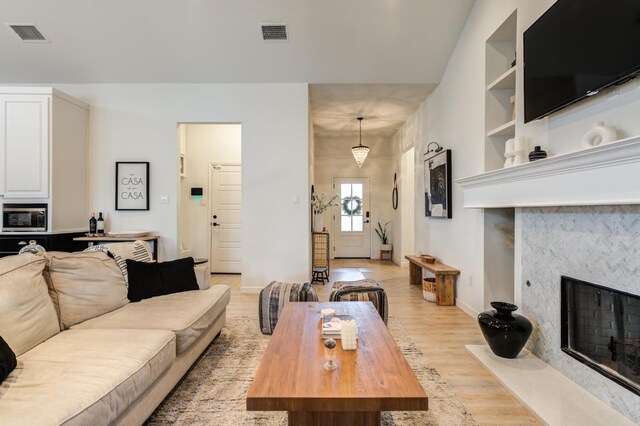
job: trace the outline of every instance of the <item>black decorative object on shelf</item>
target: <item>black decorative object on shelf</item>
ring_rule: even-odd
[[[547,158],[547,152],[543,150],[542,151],[540,146],[535,146],[533,151],[529,153],[529,161],[535,161],[541,159]]]
[[[478,322],[482,332],[492,352],[498,356],[505,358],[516,358],[526,343],[532,332],[532,325],[530,321],[522,315],[512,313],[518,309],[516,305],[504,302],[491,302],[491,306],[496,310],[490,310],[483,312],[478,315]]]

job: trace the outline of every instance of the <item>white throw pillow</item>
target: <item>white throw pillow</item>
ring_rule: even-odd
[[[14,352],[18,356],[60,332],[60,328],[54,305],[47,291],[47,285],[42,273],[46,263],[42,257],[29,253],[25,253],[15,256],[0,258],[0,333]]]
[[[105,253],[99,252],[79,252],[75,253],[57,252],[42,253],[47,259],[47,267],[44,274],[48,284],[51,296],[60,317],[60,325],[62,329],[67,329],[73,325],[115,310],[128,303],[126,286],[122,274],[115,261]]]

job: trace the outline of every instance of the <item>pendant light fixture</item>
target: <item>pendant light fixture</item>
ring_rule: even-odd
[[[357,119],[359,122],[360,128],[359,145],[352,147],[352,153],[357,164],[361,168],[369,152],[369,147],[362,145],[362,123],[363,117],[358,117]]]

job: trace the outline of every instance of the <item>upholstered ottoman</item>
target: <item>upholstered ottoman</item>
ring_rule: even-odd
[[[285,304],[289,302],[308,302],[306,301],[318,302],[318,297],[312,285],[308,283],[301,284],[297,283],[286,283],[273,281],[260,292],[259,313],[260,329],[263,334],[272,334],[276,326],[279,317]]]
[[[333,302],[366,301],[371,301],[376,308],[384,322],[387,323],[388,317],[388,303],[387,296],[383,288],[374,280],[365,279],[357,281],[338,281],[333,284],[332,291],[329,300]]]

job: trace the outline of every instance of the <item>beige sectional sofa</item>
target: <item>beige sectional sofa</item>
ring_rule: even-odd
[[[36,255],[27,253],[0,259],[0,334],[17,355],[17,367],[0,385],[0,425],[67,425],[142,424],[225,325],[225,310],[231,296],[228,286],[199,283],[201,289],[165,295],[130,304],[126,298],[126,283],[114,260],[104,253],[54,253]]]

